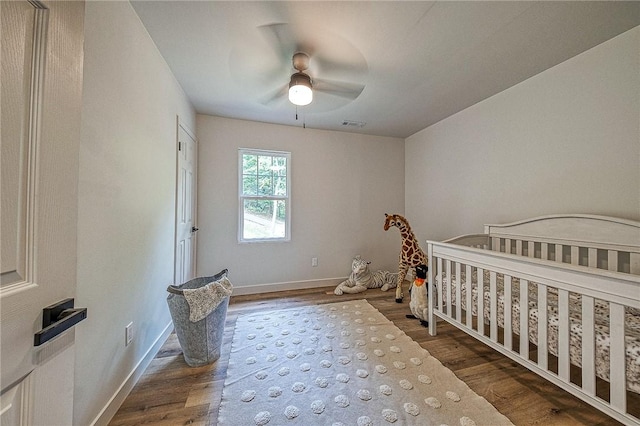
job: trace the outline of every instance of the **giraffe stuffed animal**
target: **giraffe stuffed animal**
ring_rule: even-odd
[[[397,214],[390,215],[385,213],[386,219],[384,225],[384,230],[386,231],[393,226],[397,227],[400,231],[402,239],[402,245],[399,257],[399,271],[397,280],[396,295],[396,302],[401,303],[403,299],[402,285],[409,269],[422,265],[427,265],[427,257],[420,247],[412,230],[406,218]]]

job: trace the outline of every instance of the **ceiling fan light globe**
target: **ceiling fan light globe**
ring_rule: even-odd
[[[311,103],[313,99],[313,94],[312,89],[304,85],[299,84],[289,87],[289,98],[290,102],[294,104],[299,106],[303,106],[307,105]]]
[[[291,103],[300,106],[308,105],[312,101],[313,97],[311,79],[307,74],[301,72],[292,74],[289,86],[289,99]]]

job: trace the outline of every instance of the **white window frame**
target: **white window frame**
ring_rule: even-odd
[[[267,150],[244,148],[238,148],[238,243],[244,243],[273,242],[287,242],[291,240],[291,153],[284,151]],[[272,195],[268,196],[260,195],[245,195],[243,192],[243,155],[255,155],[286,157],[286,195]],[[286,216],[285,223],[285,233],[284,237],[268,238],[244,238],[244,202],[249,199],[272,200],[281,200],[285,201],[285,212]]]

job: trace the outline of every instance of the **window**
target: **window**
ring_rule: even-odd
[[[240,149],[239,154],[239,226],[238,237],[240,242],[271,241],[290,241],[290,153],[286,152]]]

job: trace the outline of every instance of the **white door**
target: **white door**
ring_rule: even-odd
[[[82,86],[84,2],[29,1],[0,1],[1,30],[0,119],[1,200],[0,313],[1,340],[0,351],[0,416],[2,425],[64,425],[72,423],[74,378],[75,334],[72,328],[40,346],[34,346],[34,334],[42,328],[42,308],[66,298],[74,298],[76,286],[76,244],[77,192]]]
[[[196,271],[195,255],[196,247],[196,235],[197,231],[196,220],[197,171],[197,141],[190,131],[178,121],[177,186],[176,209],[176,241],[175,264],[175,284],[181,284],[195,277]]]

